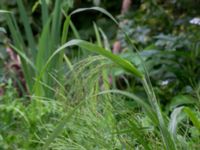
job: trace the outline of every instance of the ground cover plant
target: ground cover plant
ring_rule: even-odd
[[[197,23],[193,24],[189,23],[199,11],[192,2],[181,1],[140,1],[132,2],[133,10],[126,8],[126,0],[122,4],[118,2],[95,1],[78,1],[62,0],[50,1],[44,0],[32,1],[14,0],[2,2],[0,13],[2,20],[0,31],[1,43],[1,55],[0,114],[0,149],[56,149],[61,150],[70,149],[142,149],[177,150],[182,149],[195,150],[200,148],[200,114],[199,55],[200,48],[198,31],[200,27]],[[113,7],[117,8],[122,5],[121,15],[115,18],[116,11],[111,12]],[[188,12],[188,16],[184,17],[184,12]],[[170,8],[173,3],[176,9]],[[117,42],[119,47],[114,49]],[[186,3],[189,8],[184,8]],[[91,14],[91,18],[85,17]],[[102,7],[107,7],[109,11]]]

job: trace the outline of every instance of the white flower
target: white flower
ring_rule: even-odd
[[[169,82],[169,80],[164,80],[166,81],[162,81],[161,85],[164,86],[166,86]]]
[[[191,20],[190,21],[191,24],[200,25],[200,18],[194,17],[196,18],[194,18]]]

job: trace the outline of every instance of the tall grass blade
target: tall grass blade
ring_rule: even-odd
[[[165,121],[159,105],[156,98],[154,91],[151,85],[151,81],[148,85],[148,83],[145,77],[142,79],[143,87],[144,87],[147,94],[149,100],[153,109],[155,110],[159,123],[159,127],[166,149],[175,150],[176,150],[176,146],[174,145],[176,145],[172,137],[171,136],[170,132],[169,132],[167,127],[166,124],[166,119]]]
[[[69,30],[70,20],[70,16],[66,16],[66,17],[63,28],[62,33],[61,39],[61,43],[62,45],[67,42],[68,30]]]
[[[102,43],[101,38],[99,33],[98,28],[95,22],[94,21],[93,25],[95,32],[97,43],[98,46],[101,47],[102,47]]]
[[[48,12],[48,6],[46,2],[46,0],[41,0],[42,14],[42,18],[43,28],[45,26],[49,17]]]
[[[32,68],[32,69],[36,71],[36,67],[35,66],[32,62],[25,54],[26,53],[24,53],[20,50],[11,44],[10,45],[12,49],[13,47],[13,51],[14,50],[18,53],[20,57],[24,59]]]
[[[39,37],[38,51],[36,59],[36,66],[39,72],[41,71],[43,65],[44,65],[48,58],[47,51],[49,51],[49,45],[50,37],[49,39],[50,33],[49,35],[50,29],[50,20],[49,20],[44,27],[41,34],[40,39]]]
[[[13,39],[15,47],[19,50],[20,53],[24,53],[25,55],[25,53],[24,49],[25,45],[23,41],[21,33],[14,17],[12,14],[7,14],[7,23]],[[33,86],[33,82],[32,77],[34,73],[33,72],[32,68],[29,67],[26,60],[22,57],[21,56],[23,55],[20,56],[21,60],[23,73],[27,84],[28,91],[31,91]]]
[[[70,27],[72,30],[75,37],[75,38],[80,39],[81,39],[81,38],[77,30],[72,21],[70,21]]]
[[[26,13],[24,6],[22,2],[22,0],[17,0],[17,2],[19,9],[20,14],[23,24],[23,25],[25,29],[26,37],[28,41],[29,46],[31,50],[31,53],[33,57],[33,60],[35,60],[37,51],[35,41],[33,37],[33,35],[29,20],[29,19]]]
[[[46,24],[43,28],[42,32],[39,39],[38,50],[38,51],[35,64],[38,71],[37,74],[37,76],[40,71],[41,71],[43,66],[46,62],[48,58],[48,53],[50,48],[49,44],[50,38],[50,24],[51,18],[49,18],[49,19],[46,23]],[[45,96],[43,87],[40,83],[37,88],[35,89],[37,90],[33,90],[34,94],[38,96],[44,96],[44,94]],[[48,73],[45,73],[42,78],[43,80],[43,82],[47,83],[48,77]]]
[[[48,43],[47,43],[49,47],[45,53],[47,56],[47,57],[51,56],[55,49],[60,45],[61,29],[62,13],[61,12],[62,4],[63,0],[56,0],[54,4],[54,7],[52,15],[52,19],[51,26],[49,32]],[[49,84],[47,85],[52,86],[54,82],[51,77],[49,77],[47,72],[51,72],[56,69],[59,70],[60,70],[61,64],[58,63],[61,63],[57,60],[59,60],[59,56],[56,56],[52,61],[48,67],[48,69],[45,76],[46,84]],[[45,91],[46,96],[52,96],[55,94],[47,89]]]
[[[99,30],[103,39],[104,43],[105,50],[106,49],[111,50],[111,48],[107,37],[103,30],[100,28],[99,29]]]
[[[66,18],[63,26],[61,39],[61,43],[62,45],[67,42],[68,34],[70,23],[70,16],[66,16]],[[69,67],[71,71],[72,67],[73,68],[69,59],[64,53],[65,52],[61,52],[59,60],[59,64],[61,64],[63,60],[64,57],[65,61]]]
[[[54,11],[53,12],[52,27],[51,31],[51,35],[52,41],[51,39],[52,44],[51,45],[52,47],[50,48],[52,48],[51,52],[52,51],[57,47],[55,46],[58,46],[60,40],[60,36],[61,22],[61,8],[62,0],[56,0],[55,3]]]

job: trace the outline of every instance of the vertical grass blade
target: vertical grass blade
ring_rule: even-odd
[[[96,37],[97,43],[98,46],[101,47],[102,47],[101,37],[100,36],[96,23],[94,21],[93,25]]]
[[[67,16],[65,20],[62,32],[61,41],[61,43],[62,45],[67,42],[68,30],[69,30],[70,20],[70,16]]]
[[[53,13],[52,23],[51,36],[52,40],[51,41],[52,45],[51,43],[52,48],[51,46],[52,49],[51,51],[52,51],[56,49],[56,46],[58,46],[60,39],[61,22],[61,8],[62,0],[56,0],[55,3],[55,5]]]
[[[15,19],[12,14],[7,14],[7,22],[9,29],[11,32],[12,37],[16,48],[20,50],[19,51],[20,53],[24,53],[25,55],[24,46],[25,48],[24,44],[25,45],[23,41],[22,36],[20,33],[21,33]],[[33,86],[33,81],[32,77],[34,73],[33,72],[32,68],[29,67],[26,60],[21,56],[20,57],[21,60],[23,73],[26,81],[28,90],[31,91]]]
[[[169,132],[167,127],[166,125],[166,121],[165,121],[159,105],[156,98],[155,94],[152,87],[148,85],[148,84],[145,77],[143,77],[142,82],[143,83],[143,87],[144,87],[147,94],[147,95],[152,107],[156,113],[159,123],[159,127],[166,149],[172,150],[176,150],[176,146],[174,145],[176,145],[174,141],[171,136],[170,132]]]
[[[103,39],[104,43],[105,50],[106,49],[111,50],[111,48],[107,37],[103,30],[100,28],[99,29],[99,30]]]
[[[81,39],[81,38],[77,30],[72,21],[70,21],[70,28],[71,28],[74,35],[76,39]]]
[[[50,20],[48,20],[48,21],[44,27],[42,31],[41,35],[39,39],[38,51],[36,59],[36,66],[39,72],[41,71],[43,65],[44,65],[48,58],[47,52],[49,51],[49,43],[50,39],[49,35],[50,37],[49,31],[50,33]]]
[[[31,55],[33,56],[33,60],[35,60],[37,51],[35,41],[33,37],[33,35],[29,20],[29,19],[26,13],[24,6],[22,2],[22,0],[17,0],[17,3],[19,8],[20,16],[22,20],[24,28],[25,28],[25,32],[27,40],[28,40],[28,44],[31,50]]]
[[[49,18],[48,11],[48,7],[46,1],[47,0],[41,0],[42,14],[42,18],[43,28],[47,22],[48,18]]]

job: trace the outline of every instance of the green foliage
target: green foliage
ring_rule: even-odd
[[[19,96],[20,89],[16,84],[16,75],[9,76],[5,73],[8,69],[4,67],[7,61],[8,54],[0,52],[0,63],[1,67],[0,88],[0,149],[82,149],[162,149],[170,150],[187,149],[198,149],[200,141],[200,115],[199,110],[200,106],[199,69],[199,25],[189,24],[189,20],[199,12],[192,1],[164,1],[160,0],[142,1],[133,1],[134,13],[129,13],[119,16],[119,22],[111,15],[116,13],[114,9],[110,13],[101,7],[79,8],[81,6],[92,5],[106,6],[109,10],[111,6],[120,7],[115,1],[108,2],[103,0],[97,1],[66,1],[62,0],[50,1],[43,0],[30,1],[30,5],[26,8],[26,1],[18,0],[15,1],[2,1],[0,13],[4,17],[0,19],[8,21],[7,36],[4,28],[0,28],[0,47],[5,52],[5,45],[15,51],[20,57],[21,65],[28,90],[24,89],[23,96]],[[123,52],[117,55],[112,53],[110,46],[116,38],[120,41]],[[41,18],[36,19],[34,13],[40,14]],[[12,9],[7,10],[11,5],[14,6],[15,14]],[[89,16],[96,18],[92,24]],[[7,43],[8,36],[13,42]],[[122,90],[118,89],[118,81]],[[171,8],[172,3],[176,9]],[[73,10],[76,6],[80,9]],[[86,11],[88,16],[84,18]],[[31,11],[26,9],[32,7]],[[185,14],[188,13],[188,19]],[[191,8],[195,9],[190,12]]]
[[[41,96],[47,95],[52,95],[52,93],[40,85],[39,84],[35,92],[33,88],[34,82],[34,78],[36,78],[38,74],[41,70],[41,67],[46,63],[47,59],[53,52],[56,47],[61,44],[61,40],[60,36],[61,32],[61,15],[62,5],[62,0],[56,1],[52,17],[49,17],[48,11],[48,7],[45,1],[41,1],[42,11],[42,17],[41,19],[43,23],[43,29],[39,38],[37,46],[34,38],[32,29],[29,23],[29,19],[26,12],[23,4],[21,0],[17,0],[18,7],[20,11],[19,12],[25,32],[27,38],[28,44],[26,45],[23,39],[20,31],[15,19],[12,14],[7,14],[7,19],[9,28],[13,37],[14,43],[15,46],[10,46],[20,55],[22,62],[22,68],[24,73],[28,88],[29,92],[36,95]],[[50,66],[49,64],[48,70],[42,78],[44,83],[53,85],[53,80],[47,75],[52,72],[53,63],[57,67],[58,71],[63,62],[59,61],[54,61]],[[68,29],[69,21],[64,28]],[[59,56],[54,59],[60,59]],[[68,35],[62,35],[66,37]],[[66,40],[64,38],[63,38],[61,39]]]

